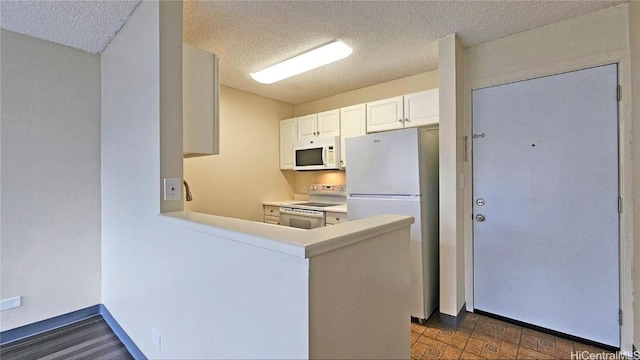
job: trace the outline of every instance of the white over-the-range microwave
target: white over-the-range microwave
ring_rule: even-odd
[[[340,169],[340,136],[331,136],[329,137],[322,137],[305,140],[299,140],[294,143],[294,170],[317,170]]]

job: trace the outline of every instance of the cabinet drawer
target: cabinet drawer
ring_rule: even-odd
[[[265,205],[264,208],[264,215],[267,216],[272,216],[279,217],[279,207],[275,206],[271,206]]]
[[[347,221],[347,214],[343,213],[330,212],[326,212],[326,225],[333,225],[345,222]]]
[[[264,223],[274,224],[279,225],[279,217],[277,216],[273,216],[265,215],[264,218]]]

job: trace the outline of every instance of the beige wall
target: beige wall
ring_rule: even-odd
[[[466,50],[466,80],[471,81],[487,78],[503,76],[507,74],[529,69],[534,69],[548,64],[565,62],[627,48],[628,44],[626,5],[606,9],[580,17],[509,36],[495,41],[471,47]]]
[[[2,331],[46,319],[101,303],[100,204],[100,132],[100,57],[64,46],[7,31],[1,29],[1,150],[2,154],[1,221],[0,297],[4,299],[22,296],[22,306],[2,312],[0,318]],[[123,174],[121,184],[129,184],[128,174]]]
[[[510,36],[494,41],[465,49],[465,97],[456,99],[465,103],[465,135],[471,136],[471,105],[470,94],[473,89],[605,64],[620,62],[620,83],[624,86],[630,83],[628,60],[629,38],[629,3],[617,6],[576,18]],[[627,201],[622,216],[621,251],[621,307],[624,313],[622,333],[622,350],[630,350],[633,332],[633,320],[631,266],[633,259],[631,255],[633,248],[633,236],[630,230],[634,215],[633,210]],[[631,96],[627,95],[627,101],[621,102],[620,122],[621,126],[621,190],[623,198],[631,198],[631,158],[629,145],[631,138],[631,126],[630,106]],[[471,307],[473,302],[472,223],[469,205],[463,217],[465,222],[465,250],[467,304]],[[465,190],[465,204],[471,204],[472,200],[470,188]],[[466,162],[465,174],[471,175],[471,162]],[[634,96],[635,105],[637,108],[638,96]],[[633,163],[638,163],[637,156]]]
[[[293,106],[288,104],[232,88],[220,86],[220,155],[184,159],[184,178],[190,185],[194,200],[185,204],[186,210],[230,217],[259,221],[263,219],[262,201],[292,199],[296,175],[291,171],[279,171],[279,120],[293,117]]]
[[[635,239],[640,239],[640,130],[640,2],[631,2],[629,5],[629,21],[631,69],[632,92],[630,97],[633,101],[632,108],[633,117],[632,122],[633,136],[632,140],[633,150],[633,206],[635,214],[633,228],[633,232]],[[640,299],[635,299],[634,304],[634,323],[635,332],[633,340],[636,346],[640,346]],[[640,266],[635,265],[634,284],[634,288],[637,295],[640,288]],[[640,244],[634,243],[634,259],[640,259]]]
[[[300,116],[339,108],[387,98],[430,89],[438,87],[438,70],[428,72],[419,74],[398,79],[346,92],[321,99],[301,104],[295,106],[295,116]]]

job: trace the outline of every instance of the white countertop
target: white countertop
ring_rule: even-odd
[[[264,200],[263,205],[272,206],[281,206],[294,204],[298,204],[310,201],[308,200],[282,200],[280,201],[265,201]]]
[[[246,220],[218,216],[193,212],[180,211],[160,214],[161,220],[165,222],[215,236],[303,258],[307,258],[361,241],[411,224],[415,221],[412,217],[396,215],[382,215],[309,230],[303,230],[295,228],[268,224]]]
[[[324,208],[326,212],[330,212],[347,213],[347,204],[341,204],[343,205],[338,205]]]
[[[283,206],[308,202],[310,200],[282,200],[280,201],[264,201],[262,205],[271,206]],[[324,208],[324,211],[332,212],[347,213],[347,204],[343,204]]]

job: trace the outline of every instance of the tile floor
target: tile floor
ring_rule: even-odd
[[[411,359],[572,359],[571,353],[575,351],[581,352],[585,351],[600,354],[608,351],[515,325],[474,313],[469,312],[458,330],[444,326],[438,320],[436,315],[427,320],[424,325],[411,323]],[[581,358],[586,358],[583,352]]]

